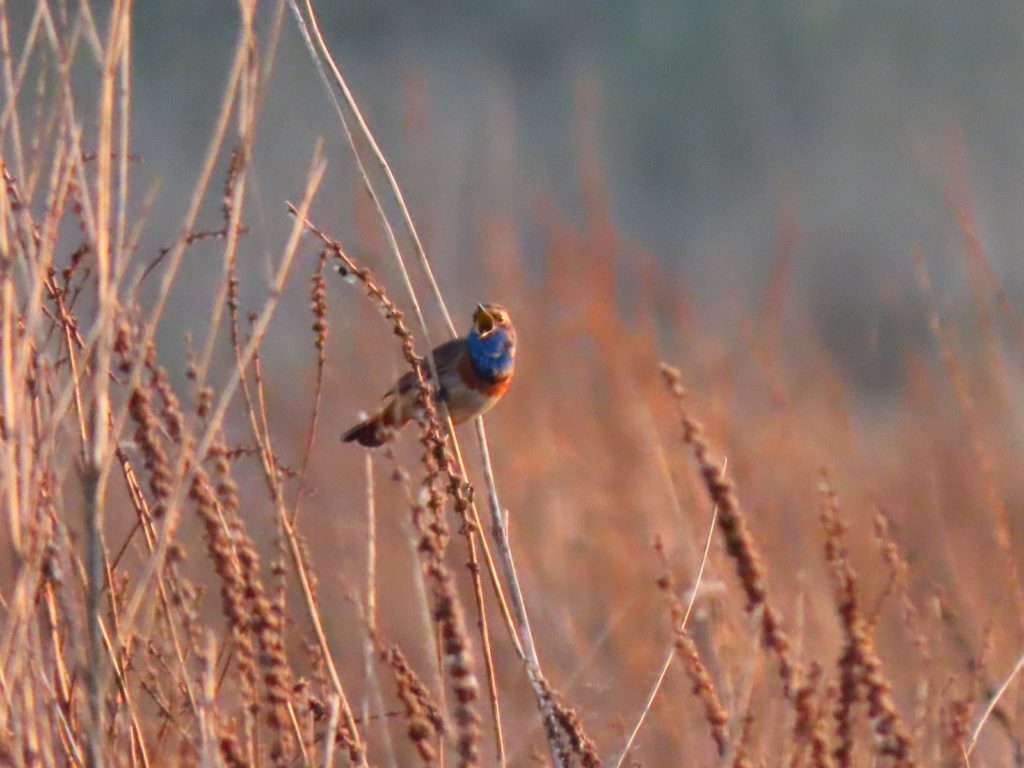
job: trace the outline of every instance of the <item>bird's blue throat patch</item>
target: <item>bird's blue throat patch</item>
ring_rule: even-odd
[[[495,382],[503,380],[511,374],[514,363],[514,353],[513,342],[509,334],[503,328],[498,328],[485,337],[481,337],[474,327],[467,337],[467,345],[470,359],[474,371],[483,379],[489,382]]]

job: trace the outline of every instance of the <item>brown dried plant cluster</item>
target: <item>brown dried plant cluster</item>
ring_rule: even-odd
[[[580,151],[582,219],[576,222],[542,200],[532,221],[514,222],[506,210],[466,210],[466,225],[480,236],[472,261],[430,260],[409,208],[430,219],[432,199],[407,200],[326,43],[309,0],[238,1],[237,38],[190,197],[170,243],[150,238],[152,213],[181,206],[146,192],[149,172],[131,134],[132,3],[34,1],[16,9],[0,0],[0,670],[0,764],[16,766],[609,766],[997,766],[1022,764],[1024,627],[1018,559],[1024,489],[1016,393],[1024,382],[1024,325],[986,257],[956,146],[948,198],[971,286],[968,318],[947,310],[917,252],[905,297],[934,346],[907,347],[898,401],[865,408],[787,287],[800,238],[783,216],[777,261],[762,301],[735,326],[706,324],[682,281],[612,227],[594,147]],[[316,145],[303,180],[292,190],[253,181],[261,114],[284,24],[296,24],[340,120],[342,144],[330,162],[357,181],[348,221],[320,214],[321,185],[336,185]],[[429,348],[459,325],[463,307],[494,298],[512,308],[522,342],[515,385],[489,421],[456,430],[432,395]],[[408,370],[418,379],[418,423],[372,456],[333,439],[393,378]],[[543,252],[519,257],[518,226],[536,229]],[[412,119],[409,145],[427,146],[429,120]],[[255,242],[256,201],[268,221],[267,242]]]

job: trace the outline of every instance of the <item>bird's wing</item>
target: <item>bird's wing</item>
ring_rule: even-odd
[[[436,347],[433,352],[434,365],[437,371],[442,384],[450,378],[451,373],[455,372],[459,360],[465,349],[466,343],[464,337],[447,341]],[[416,375],[412,370],[402,376],[395,385],[383,396],[386,398],[395,394],[404,394],[416,387]],[[431,375],[428,369],[427,376]]]
[[[466,340],[462,338],[457,338],[444,343],[435,348],[433,355],[434,362],[440,381],[444,382],[450,373],[456,370],[459,361],[466,351]]]

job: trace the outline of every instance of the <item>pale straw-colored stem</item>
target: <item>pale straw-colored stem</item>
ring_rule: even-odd
[[[996,706],[1018,674],[1024,666],[1024,653],[1016,661],[1013,667],[996,692],[990,698],[972,730],[970,738],[964,750],[967,757],[973,752],[981,732]]]
[[[620,768],[624,762],[659,692],[675,654],[675,647],[674,642],[665,658],[655,682],[650,691],[641,712],[624,745],[615,764],[615,768]],[[698,594],[708,557],[717,519],[718,508],[716,504],[713,508],[712,516],[701,561],[685,612],[677,632],[685,630],[693,607]],[[727,458],[722,469],[723,475],[727,464]]]

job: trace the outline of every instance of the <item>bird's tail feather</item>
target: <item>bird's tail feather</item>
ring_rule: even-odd
[[[365,447],[378,447],[390,441],[398,430],[410,419],[399,399],[391,398],[382,409],[372,416],[366,418],[345,432],[342,436],[342,442],[355,442]]]
[[[346,431],[341,438],[343,442],[354,442],[366,447],[376,447],[384,444],[391,436],[392,430],[384,426],[381,413],[363,421]]]

